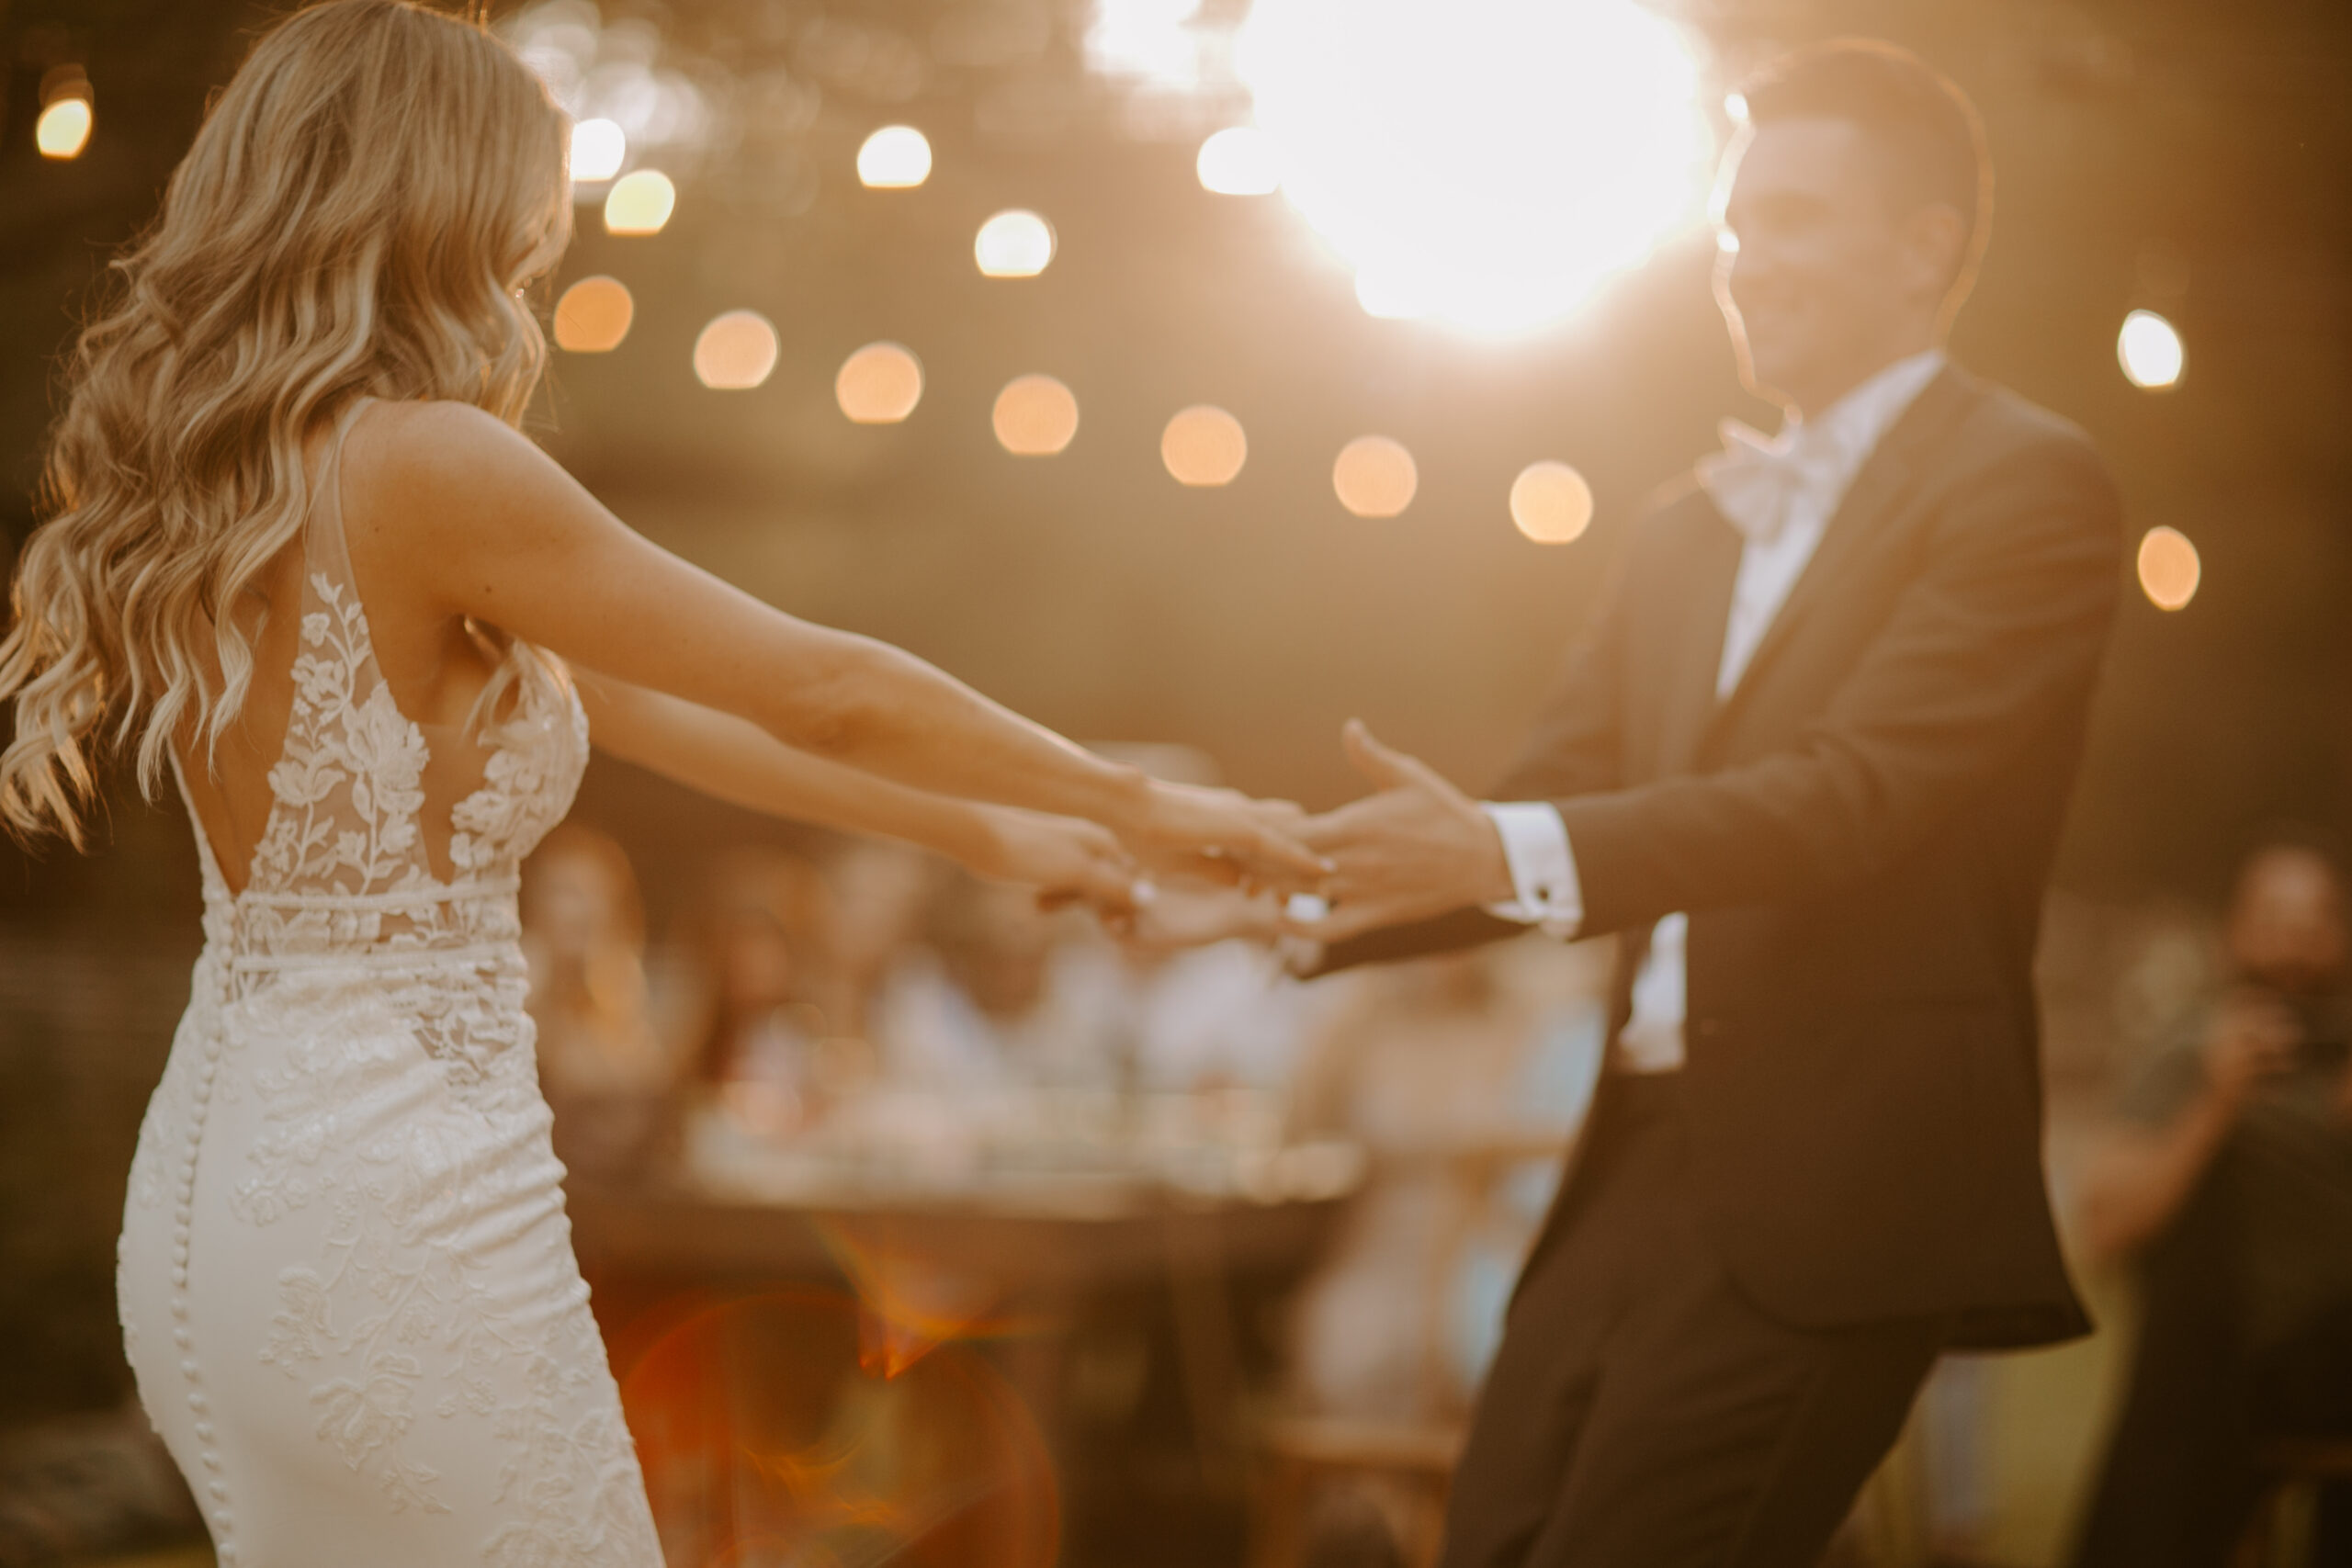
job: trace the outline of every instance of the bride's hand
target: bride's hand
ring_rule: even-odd
[[[1129,918],[1114,925],[1114,933],[1132,951],[1150,956],[1238,939],[1270,947],[1284,936],[1283,900],[1270,892],[1254,892],[1233,886],[1170,882],[1159,884]]]
[[[1330,873],[1330,863],[1298,841],[1295,831],[1306,818],[1295,803],[1254,799],[1240,793],[1153,780],[1139,812],[1119,828],[1119,836],[1147,868],[1168,874],[1272,889],[1283,894],[1316,891]]]
[[[966,859],[967,867],[984,879],[1036,888],[1041,902],[1052,907],[1082,901],[1106,919],[1122,919],[1135,910],[1142,871],[1114,834],[1093,822],[1010,807],[991,807],[987,809],[982,840]]]

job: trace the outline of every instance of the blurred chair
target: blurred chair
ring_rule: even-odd
[[[1290,1568],[1307,1560],[1329,1500],[1370,1499],[1386,1517],[1396,1551],[1411,1568],[1435,1562],[1453,1467],[1464,1437],[1471,1396],[1492,1355],[1517,1264],[1538,1230],[1587,1104],[1605,1029],[1597,950],[1529,949],[1462,955],[1367,978],[1353,1008],[1338,1018],[1299,1077],[1297,1115],[1304,1131],[1346,1134],[1371,1151],[1374,1174],[1347,1234],[1300,1304],[1296,1379],[1305,1409],[1261,1419],[1254,1436],[1260,1478],[1250,1555],[1254,1568]]]
[[[1453,1221],[1444,1227],[1456,1244],[1430,1253],[1417,1290],[1423,1341],[1416,1371],[1422,1406],[1441,1412],[1417,1419],[1305,1415],[1269,1417],[1259,1426],[1256,1447],[1263,1474],[1250,1554],[1252,1568],[1293,1568],[1304,1561],[1307,1521],[1318,1490],[1332,1480],[1358,1479],[1382,1485],[1401,1501],[1400,1543],[1409,1568],[1424,1568],[1437,1560],[1452,1474],[1466,1434],[1467,1413],[1452,1395],[1453,1347],[1447,1334],[1464,1263],[1500,1188],[1532,1162],[1560,1166],[1573,1143],[1568,1134],[1532,1134],[1465,1139],[1382,1160],[1392,1177],[1402,1164],[1435,1168]]]
[[[2276,1439],[2264,1445],[2256,1460],[2267,1486],[2234,1558],[2235,1568],[2285,1568],[2282,1560],[2310,1561],[2309,1544],[2297,1540],[2307,1532],[2312,1494],[2319,1485],[2330,1482],[2352,1482],[2352,1438]]]

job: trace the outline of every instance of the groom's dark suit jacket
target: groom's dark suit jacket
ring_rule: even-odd
[[[2082,746],[2086,715],[2118,591],[2120,515],[2114,483],[2080,431],[2005,390],[1948,367],[1917,399],[1862,468],[1809,564],[1728,700],[1713,691],[1741,539],[1695,485],[1673,493],[1637,528],[1616,583],[1516,763],[1487,798],[1555,801],[1565,819],[1583,891],[1585,933],[1625,932],[1614,1020],[1622,1027],[1641,945],[1657,919],[1688,911],[1686,1064],[1681,1076],[1693,1173],[1712,1239],[1735,1280],[1766,1314],[1804,1327],[1951,1314],[1956,1345],[2016,1345],[2064,1338],[2087,1327],[2061,1261],[2042,1179],[2038,1021],[2031,972],[2041,901]],[[1521,929],[1470,911],[1335,946],[1328,968],[1468,944]]]

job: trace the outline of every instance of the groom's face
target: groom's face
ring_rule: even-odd
[[[1750,389],[1814,412],[1892,359],[1916,350],[1919,322],[1933,320],[1933,290],[1923,291],[1917,235],[1863,128],[1838,118],[1793,118],[1765,123],[1744,133],[1728,153],[1716,291]]]

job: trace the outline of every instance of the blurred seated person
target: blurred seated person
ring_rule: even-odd
[[[820,1050],[834,1034],[816,999],[827,987],[830,892],[817,870],[798,855],[764,846],[738,848],[718,861],[695,913],[693,943],[703,987],[703,1009],[689,1061],[691,1077],[750,1131],[767,1135],[786,1134],[820,1115],[828,1100],[841,1090],[838,1067]]]
[[[1278,957],[1262,942],[1230,939],[1195,947],[1170,949],[1127,943],[1126,953],[1135,1056],[1132,1070],[1133,1087],[1152,1091],[1202,1092],[1233,1090],[1272,1097],[1287,1093],[1314,1019],[1329,1006],[1331,993],[1292,985]]]
[[[872,1011],[895,975],[922,946],[931,911],[946,867],[942,860],[904,842],[863,837],[843,838],[823,863],[829,894],[831,961],[818,1001],[833,1033],[869,1040],[873,1032]]]
[[[626,853],[612,838],[576,823],[563,823],[549,832],[522,869],[519,906],[531,983],[526,1008],[536,1024],[537,1063],[542,1088],[555,1114],[553,1136],[558,1156],[572,1168],[592,1172],[622,1170],[640,1159],[656,1130],[672,1072],[649,1010],[645,964],[645,919],[638,885]]]
[[[949,1095],[1036,1087],[1107,1087],[1115,1082],[1125,1031],[1118,955],[1080,913],[1043,909],[1033,890],[992,884],[957,871],[942,881],[927,924],[928,950],[897,969],[876,1009],[875,1035],[892,1086]]]
[[[1559,1175],[1560,1156],[1544,1145],[1573,1134],[1597,1067],[1604,1019],[1592,949],[1548,943],[1543,956],[1585,973],[1587,993],[1566,1008],[1513,976],[1516,944],[1430,958],[1354,978],[1312,1046],[1294,1088],[1293,1137],[1345,1137],[1372,1156],[1372,1175],[1297,1305],[1292,1378],[1295,1401],[1317,1414],[1416,1422],[1460,1414],[1484,1365],[1464,1365],[1453,1350],[1467,1340],[1491,1350],[1492,1335],[1458,1319],[1478,1296],[1480,1255],[1499,1239],[1501,1277],[1513,1275]],[[1539,1178],[1531,1205],[1510,1179],[1526,1164]],[[1533,1157],[1499,1157],[1516,1148]]]
[[[2080,1180],[2080,1235],[2095,1258],[2132,1260],[2142,1282],[2143,1314],[2130,1383],[2080,1547],[2082,1568],[2183,1568],[2227,1562],[2265,1484],[2255,1460],[2264,1438],[2311,1436],[2352,1439],[2352,1066],[2348,1066],[2345,883],[2330,857],[2306,843],[2277,840],[2256,851],[2240,872],[2224,933],[2233,985],[2151,1060],[2125,1095],[2120,1120],[2087,1161]],[[2314,1562],[2352,1563],[2352,1499],[2339,1483],[2323,1494]]]

